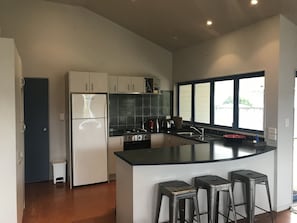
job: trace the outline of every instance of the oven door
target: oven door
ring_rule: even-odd
[[[151,140],[145,140],[141,141],[132,141],[124,142],[124,151],[127,150],[142,149],[151,148]]]

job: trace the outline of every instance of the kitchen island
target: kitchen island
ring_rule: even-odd
[[[151,149],[142,149],[119,152],[115,153],[117,157],[117,163],[116,174],[117,178],[116,185],[116,213],[117,223],[153,223],[154,221],[157,192],[157,183],[172,180],[183,180],[190,183],[193,177],[209,174],[213,174],[228,178],[228,172],[240,169],[249,169],[261,172],[268,175],[271,192],[272,204],[274,200],[274,164],[275,148],[268,146],[258,146],[242,143],[227,143],[224,141],[214,141],[207,143],[201,143],[167,148]],[[268,204],[263,188],[257,187],[256,198],[256,203],[260,206],[266,208]],[[160,222],[168,220],[168,199],[163,199],[160,217]],[[200,210],[206,210],[206,197],[203,192],[199,197]],[[235,197],[238,202],[243,201],[239,185],[235,191]],[[202,218],[202,223],[206,219]]]

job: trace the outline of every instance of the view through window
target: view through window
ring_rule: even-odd
[[[216,125],[227,126],[232,127],[233,123],[233,119],[234,97],[234,89],[234,81],[232,80],[226,80],[224,81],[216,81],[214,85],[214,124]]]
[[[253,78],[244,78],[239,80],[239,112],[238,117],[239,115],[238,127],[241,128],[246,129],[263,130],[263,124],[264,102],[264,77],[255,77]]]
[[[210,84],[209,82],[207,83],[198,83],[194,85],[195,87],[195,122],[210,124]]]
[[[178,85],[179,91],[178,99],[179,103],[179,115],[186,121],[213,126],[225,127],[240,130],[262,132],[264,127],[264,99],[265,79],[264,72],[256,72],[254,73],[242,74],[210,79],[203,81],[203,80],[188,82],[187,83]]]
[[[192,85],[190,84],[186,85],[180,85],[179,90],[179,113],[183,120],[187,121],[191,121],[192,119]]]

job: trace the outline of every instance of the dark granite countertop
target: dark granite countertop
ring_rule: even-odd
[[[136,165],[167,165],[199,163],[219,162],[220,161],[235,160],[258,155],[271,151],[275,150],[277,148],[273,147],[264,145],[253,145],[248,143],[242,142],[243,143],[234,142],[230,143],[223,140],[217,141],[212,141],[208,143],[201,143],[189,145],[183,145],[174,147],[154,149],[143,149],[131,150],[120,152],[116,152],[115,155],[128,163],[133,166]]]

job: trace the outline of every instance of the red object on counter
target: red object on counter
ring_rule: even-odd
[[[150,131],[153,131],[154,127],[154,121],[153,120],[149,120],[149,127]]]
[[[245,135],[235,134],[227,134],[223,136],[224,138],[229,139],[246,139],[246,136]]]
[[[246,140],[246,136],[245,135],[237,134],[227,134],[223,136],[226,141],[232,143],[241,143],[245,138]]]

